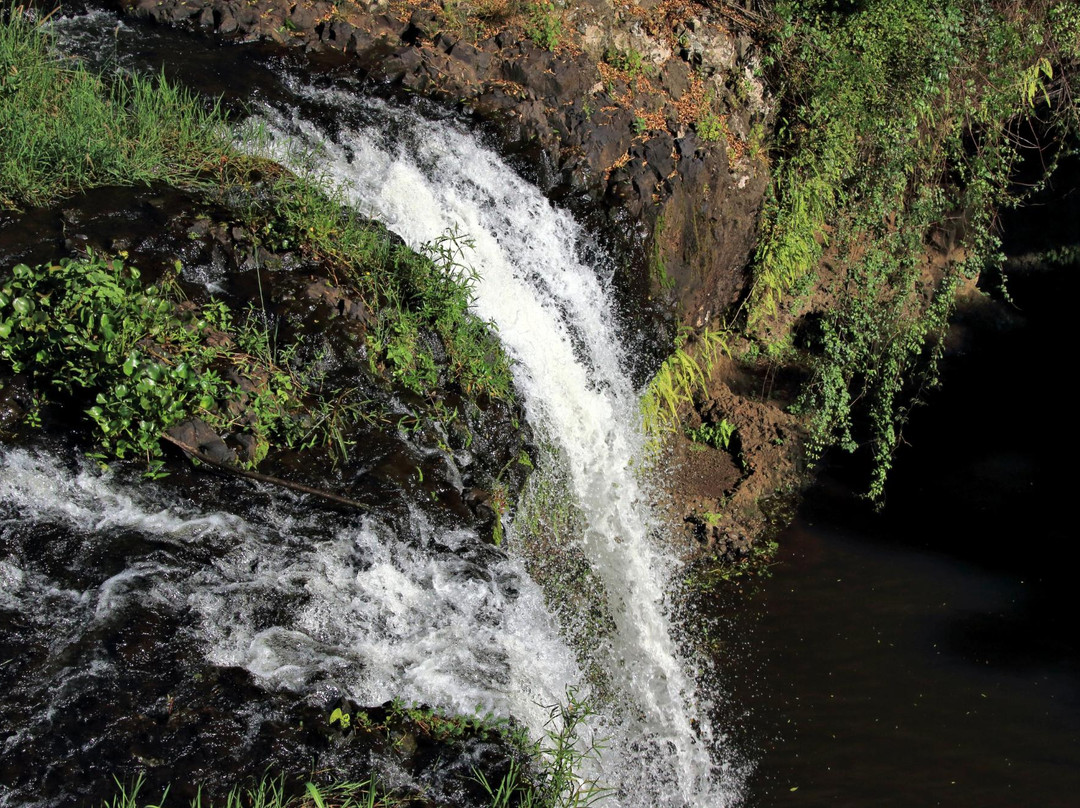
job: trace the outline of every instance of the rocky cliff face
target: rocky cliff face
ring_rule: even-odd
[[[750,36],[737,33],[736,21],[691,3],[636,4],[597,0],[566,8],[543,5],[513,7],[511,3],[351,3],[214,0],[124,0],[127,13],[162,23],[203,30],[241,42],[259,39],[348,56],[348,68],[376,94],[420,94],[470,114],[489,125],[504,152],[516,156],[520,169],[553,198],[588,216],[602,215],[624,238],[629,260],[623,283],[633,299],[666,298],[675,301],[681,322],[699,327],[725,312],[747,288],[746,268],[767,179],[763,145],[771,122],[772,103],[755,73],[755,49]]]
[[[267,41],[304,50],[369,93],[397,97],[421,97],[473,117],[525,176],[606,236],[619,260],[617,283],[624,309],[640,329],[672,335],[677,328],[699,329],[723,325],[748,291],[750,261],[769,178],[767,156],[776,105],[762,81],[752,30],[761,22],[745,12],[715,10],[688,2],[637,3],[597,0],[571,5],[499,1],[342,3],[217,0],[124,0],[119,4],[128,15],[237,42]],[[738,427],[739,441],[723,449],[690,442],[679,432],[668,439],[670,518],[685,528],[686,550],[731,557],[743,554],[768,523],[761,503],[778,490],[793,490],[802,478],[799,420],[785,412],[794,380],[775,378],[775,369],[724,361],[713,364],[705,384],[687,410],[690,426],[728,421]],[[665,350],[668,336],[653,338]]]

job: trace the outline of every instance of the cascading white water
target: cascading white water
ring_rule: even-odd
[[[579,258],[585,234],[569,214],[557,209],[470,134],[446,122],[432,122],[412,113],[335,91],[298,88],[298,93],[355,123],[338,125],[333,135],[295,113],[267,112],[273,156],[296,167],[298,147],[359,209],[382,221],[415,248],[453,229],[474,243],[465,259],[480,275],[474,287],[476,313],[497,325],[502,343],[514,361],[514,373],[531,426],[560,453],[585,520],[584,553],[603,586],[616,628],[605,667],[625,702],[614,732],[613,773],[626,806],[726,805],[738,800],[739,775],[716,757],[721,740],[712,737],[693,685],[674,646],[661,602],[674,562],[649,540],[653,522],[648,495],[634,471],[643,451],[637,393],[630,381],[602,267],[590,267]]]
[[[0,536],[14,537],[2,545],[12,554],[0,558],[0,608],[42,619],[42,632],[59,645],[121,619],[131,601],[150,602],[193,623],[186,629],[213,665],[245,667],[272,688],[285,688],[322,702],[343,692],[364,704],[376,705],[396,698],[470,715],[476,709],[518,716],[530,725],[542,726],[548,714],[544,706],[558,702],[581,675],[547,615],[540,592],[517,563],[493,550],[479,563],[464,556],[462,548],[482,546],[472,531],[438,529],[421,515],[412,512],[406,537],[375,517],[327,521],[316,514],[298,516],[294,502],[279,499],[253,516],[205,512],[188,502],[145,486],[135,491],[89,465],[73,471],[55,458],[17,449],[0,449]],[[63,583],[19,546],[37,547],[33,529],[63,530],[81,588]],[[93,570],[98,558],[122,557],[132,532],[154,548],[110,574]],[[73,661],[72,676],[104,661],[98,658]],[[43,721],[62,704],[43,704],[36,716]]]
[[[542,595],[517,559],[493,557],[480,566],[465,559],[479,539],[468,531],[449,531],[412,512],[407,537],[374,516],[328,525],[282,500],[256,515],[209,514],[182,499],[146,487],[134,492],[111,477],[20,450],[0,450],[0,538],[9,524],[65,528],[89,559],[121,554],[122,533],[135,532],[156,549],[114,571],[81,574],[74,583],[35,563],[31,553],[0,556],[0,607],[40,622],[42,635],[73,638],[119,621],[128,604],[136,600],[184,616],[192,641],[214,665],[245,667],[269,687],[321,698],[341,691],[368,705],[399,698],[471,714],[477,705],[521,720],[537,734],[548,715],[546,708],[583,680],[574,656],[547,614]],[[720,806],[738,803],[741,774],[730,767],[670,634],[662,599],[676,564],[651,542],[650,492],[633,472],[642,452],[637,400],[612,308],[605,265],[591,266],[581,258],[587,234],[471,135],[448,122],[430,122],[408,111],[334,92],[297,88],[297,93],[353,122],[328,133],[293,113],[267,113],[286,162],[291,138],[321,152],[322,170],[345,190],[360,210],[383,221],[414,247],[456,228],[475,244],[466,259],[479,273],[475,311],[498,325],[533,429],[556,450],[586,524],[581,547],[604,591],[616,629],[610,643],[596,650],[619,698],[599,732],[613,736],[599,775],[618,790],[609,806]],[[41,732],[68,697],[43,689],[49,702],[18,735]],[[107,661],[79,659],[64,676],[108,676]]]

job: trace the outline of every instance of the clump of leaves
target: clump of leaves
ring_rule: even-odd
[[[726,451],[730,448],[732,439],[736,431],[736,427],[724,418],[718,423],[705,423],[698,427],[687,429],[686,434],[692,441]]]
[[[224,304],[216,301],[199,307],[179,304],[176,291],[165,285],[142,287],[139,271],[118,261],[92,255],[82,260],[67,259],[34,268],[20,264],[0,286],[0,363],[29,376],[34,389],[46,396],[66,396],[83,405],[101,447],[100,459],[144,456],[154,474],[162,467],[159,438],[164,431],[192,415],[223,431],[235,426],[219,403],[246,397],[255,422],[248,425],[263,453],[271,435],[293,446],[323,438],[304,399],[311,393],[309,381],[274,361],[267,332],[251,324],[236,325]],[[245,391],[221,374],[229,367],[246,377],[254,391]]]
[[[695,123],[695,129],[699,137],[706,142],[717,142],[727,137],[727,131],[726,124],[723,118],[715,114],[712,110],[706,109],[698,118]]]
[[[628,74],[631,79],[655,72],[655,67],[647,61],[641,52],[633,48],[625,49],[610,47],[603,53],[603,60],[611,66]]]
[[[527,8],[527,19],[525,27],[526,33],[537,46],[550,50],[554,50],[564,38],[563,23],[554,4],[551,0],[537,0],[537,2],[530,3]]]

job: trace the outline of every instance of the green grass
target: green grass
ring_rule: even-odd
[[[594,713],[589,700],[570,687],[563,701],[546,707],[549,716],[540,737],[532,740],[509,720],[486,717],[444,715],[425,707],[406,707],[395,699],[386,718],[395,725],[401,721],[438,742],[449,742],[475,736],[489,742],[500,736],[508,754],[508,768],[501,777],[489,777],[475,766],[468,778],[488,795],[490,808],[585,808],[602,803],[612,792],[586,771],[597,761],[605,746],[589,725]],[[425,796],[407,789],[387,789],[374,774],[365,780],[322,785],[308,781],[301,792],[287,786],[284,777],[265,776],[250,786],[233,788],[223,800],[208,801],[200,794],[190,802],[191,808],[403,808],[417,804]],[[140,774],[128,786],[116,779],[116,789],[111,799],[102,802],[102,808],[155,808],[166,803],[169,789],[153,802],[142,796],[144,777]],[[362,710],[349,717],[339,709],[330,716],[329,725],[336,726],[346,744],[357,734],[390,733],[389,726],[373,722]]]
[[[407,800],[399,800],[390,795],[382,794],[373,778],[365,781],[321,786],[308,782],[302,795],[290,795],[281,779],[265,779],[247,788],[236,788],[227,795],[223,801],[207,802],[200,795],[191,801],[192,808],[331,808],[394,808],[408,804]],[[152,803],[141,795],[144,783],[140,775],[129,787],[117,781],[117,791],[111,799],[103,803],[102,808],[156,808],[166,802],[168,790]]]
[[[423,396],[440,385],[456,386],[467,395],[507,401],[513,398],[512,377],[508,360],[496,336],[496,327],[470,312],[476,273],[469,264],[472,243],[452,231],[414,251],[392,236],[384,227],[357,214],[339,193],[325,190],[334,184],[323,176],[315,158],[301,158],[299,173],[282,173],[270,180],[270,188],[250,195],[243,216],[253,231],[271,250],[298,248],[333,267],[337,282],[350,288],[376,313],[376,321],[369,333],[369,352],[375,371],[383,369],[412,392]],[[437,364],[429,343],[431,336],[438,339],[445,350],[445,362]],[[256,132],[250,147],[260,150]]]
[[[16,7],[0,8],[0,185],[0,209],[41,205],[91,187],[110,184],[134,184],[162,181],[180,185],[201,182],[213,177],[237,157],[220,111],[162,79],[149,80],[133,76],[108,81],[55,54],[42,27]]]

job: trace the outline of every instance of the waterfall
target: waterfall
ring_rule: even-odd
[[[298,508],[291,495],[257,489],[257,507],[238,494],[228,513],[202,507],[180,488],[143,483],[44,451],[0,447],[0,626],[24,646],[0,634],[0,667],[8,648],[27,647],[30,673],[0,695],[0,711],[13,726],[0,740],[0,759],[42,761],[58,757],[110,759],[112,738],[105,730],[85,739],[74,732],[88,697],[106,702],[118,727],[130,712],[151,712],[137,697],[125,702],[108,637],[130,625],[170,631],[146,652],[185,671],[193,656],[215,666],[244,668],[267,690],[301,695],[320,707],[343,694],[370,706],[396,698],[465,714],[480,709],[518,718],[537,736],[552,705],[585,679],[579,660],[547,611],[544,594],[512,551],[518,534],[508,525],[509,556],[483,545],[470,530],[447,530],[413,509],[402,523],[374,514],[344,518]],[[613,307],[608,263],[572,215],[555,207],[464,127],[349,93],[293,85],[304,109],[264,109],[273,156],[300,169],[297,149],[363,213],[382,221],[415,248],[454,229],[473,244],[463,259],[476,271],[475,312],[493,323],[510,358],[528,420],[581,514],[582,530],[572,537],[602,592],[613,630],[593,652],[614,694],[591,729],[610,740],[594,774],[616,791],[601,804],[626,808],[709,808],[737,804],[744,773],[707,719],[710,706],[671,635],[663,600],[679,564],[655,537],[660,528],[651,511],[652,490],[635,469],[644,455],[636,388]],[[36,804],[32,787],[8,792],[0,782],[0,807]],[[260,715],[240,715],[246,738],[258,732]]]
[[[473,243],[464,258],[477,272],[474,307],[478,315],[494,323],[510,358],[530,425],[563,464],[585,523],[581,547],[603,590],[616,629],[606,653],[606,671],[623,697],[621,715],[611,727],[615,775],[625,805],[725,805],[737,801],[739,776],[716,749],[723,741],[712,736],[693,683],[674,645],[663,608],[664,593],[675,565],[671,556],[649,539],[655,523],[650,507],[650,492],[634,471],[645,452],[638,403],[612,305],[609,270],[602,260],[590,266],[582,258],[589,237],[569,213],[556,208],[470,133],[446,121],[432,121],[410,111],[334,90],[296,87],[305,102],[333,111],[333,132],[294,110],[265,112],[265,122],[273,141],[270,154],[299,170],[316,170],[361,211],[383,222],[415,248],[453,230]]]

